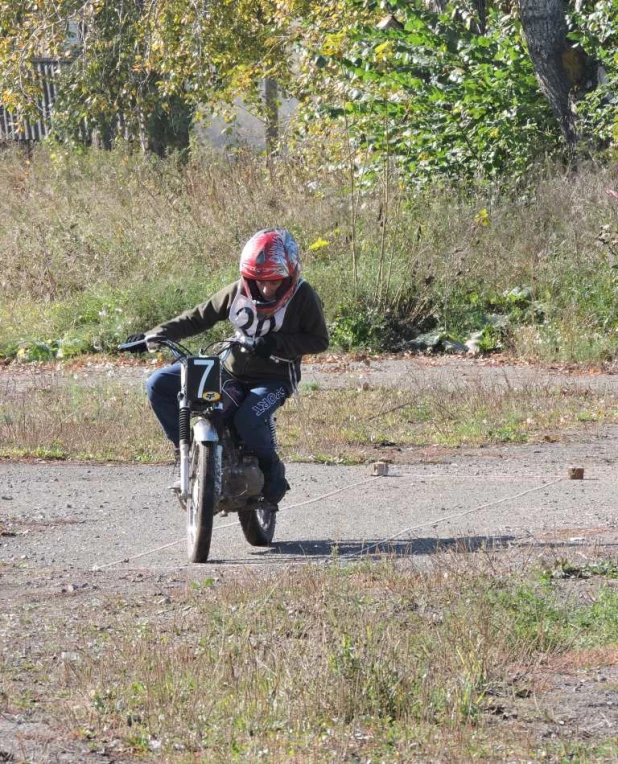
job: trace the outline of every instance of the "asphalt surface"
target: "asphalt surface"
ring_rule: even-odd
[[[518,543],[540,543],[597,537],[604,543],[612,543],[618,522],[617,493],[618,427],[606,427],[576,441],[458,451],[427,462],[422,456],[417,463],[391,467],[389,476],[373,478],[371,466],[351,467],[292,464],[287,467],[292,488],[280,506],[274,543],[267,549],[249,547],[234,514],[216,517],[210,566],[276,566],[326,560],[334,555],[348,559],[379,553],[422,557],[437,549],[455,545],[469,550]],[[0,463],[0,573],[16,567],[23,573],[39,569],[96,570],[147,568],[153,570],[210,567],[186,565],[184,513],[167,487],[172,479],[172,468],[152,466],[103,466],[57,463]],[[584,480],[570,480],[567,473],[572,466],[584,466]]]

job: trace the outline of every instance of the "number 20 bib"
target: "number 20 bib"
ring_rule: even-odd
[[[264,318],[259,318],[253,301],[239,291],[234,300],[230,309],[229,316],[229,320],[237,331],[249,337],[258,337],[263,336],[272,331],[279,331],[283,322],[287,308],[290,303],[292,298],[288,302],[272,315]]]

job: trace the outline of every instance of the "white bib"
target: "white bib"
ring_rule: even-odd
[[[239,290],[230,308],[229,319],[237,332],[246,336],[256,338],[267,334],[272,331],[279,331],[283,322],[287,308],[293,296],[283,306],[270,316],[258,319],[258,314],[254,302]]]

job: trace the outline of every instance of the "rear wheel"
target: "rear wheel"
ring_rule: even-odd
[[[239,511],[239,519],[245,538],[251,546],[264,547],[269,546],[273,539],[276,525],[276,511],[273,511],[270,505],[265,504],[255,509],[243,511]]]
[[[199,563],[206,563],[209,554],[212,535],[214,515],[217,511],[220,492],[221,460],[221,448],[215,443],[194,443],[191,455],[190,476],[190,494],[187,501],[186,510],[187,532],[187,549],[190,562]]]

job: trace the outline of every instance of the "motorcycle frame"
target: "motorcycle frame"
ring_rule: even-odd
[[[150,342],[156,340],[158,344],[169,349],[177,362],[181,363],[181,389],[178,395],[179,409],[179,442],[180,484],[179,499],[184,506],[190,495],[191,446],[194,442],[215,444],[218,452],[218,465],[222,464],[222,417],[223,405],[221,395],[221,364],[225,355],[233,344],[243,345],[246,350],[253,346],[254,337],[235,336],[218,344],[226,345],[222,352],[216,352],[212,355],[194,354],[178,342],[164,337],[150,337]],[[147,343],[146,337],[119,346],[120,350],[146,349]],[[274,362],[293,364],[292,360],[270,356]],[[193,369],[199,366],[203,367],[203,371],[198,375],[193,376]],[[218,474],[215,478],[220,492],[222,475]],[[213,388],[213,375],[216,383]],[[199,383],[195,383],[199,376]]]
[[[178,396],[179,406],[180,438],[179,444],[180,458],[180,501],[186,501],[189,497],[190,485],[191,447],[193,443],[213,443],[221,451],[220,435],[217,427],[211,419],[222,412],[223,406],[220,396],[221,382],[220,359],[218,355],[211,356],[191,356],[178,358],[181,364],[181,389]],[[218,388],[217,393],[219,397],[216,402],[196,401],[189,393],[193,380],[190,376],[192,372],[191,361],[207,368],[203,373],[199,389],[201,394],[207,378],[210,374],[209,364],[217,364]],[[193,422],[188,426],[191,421],[193,415]]]

